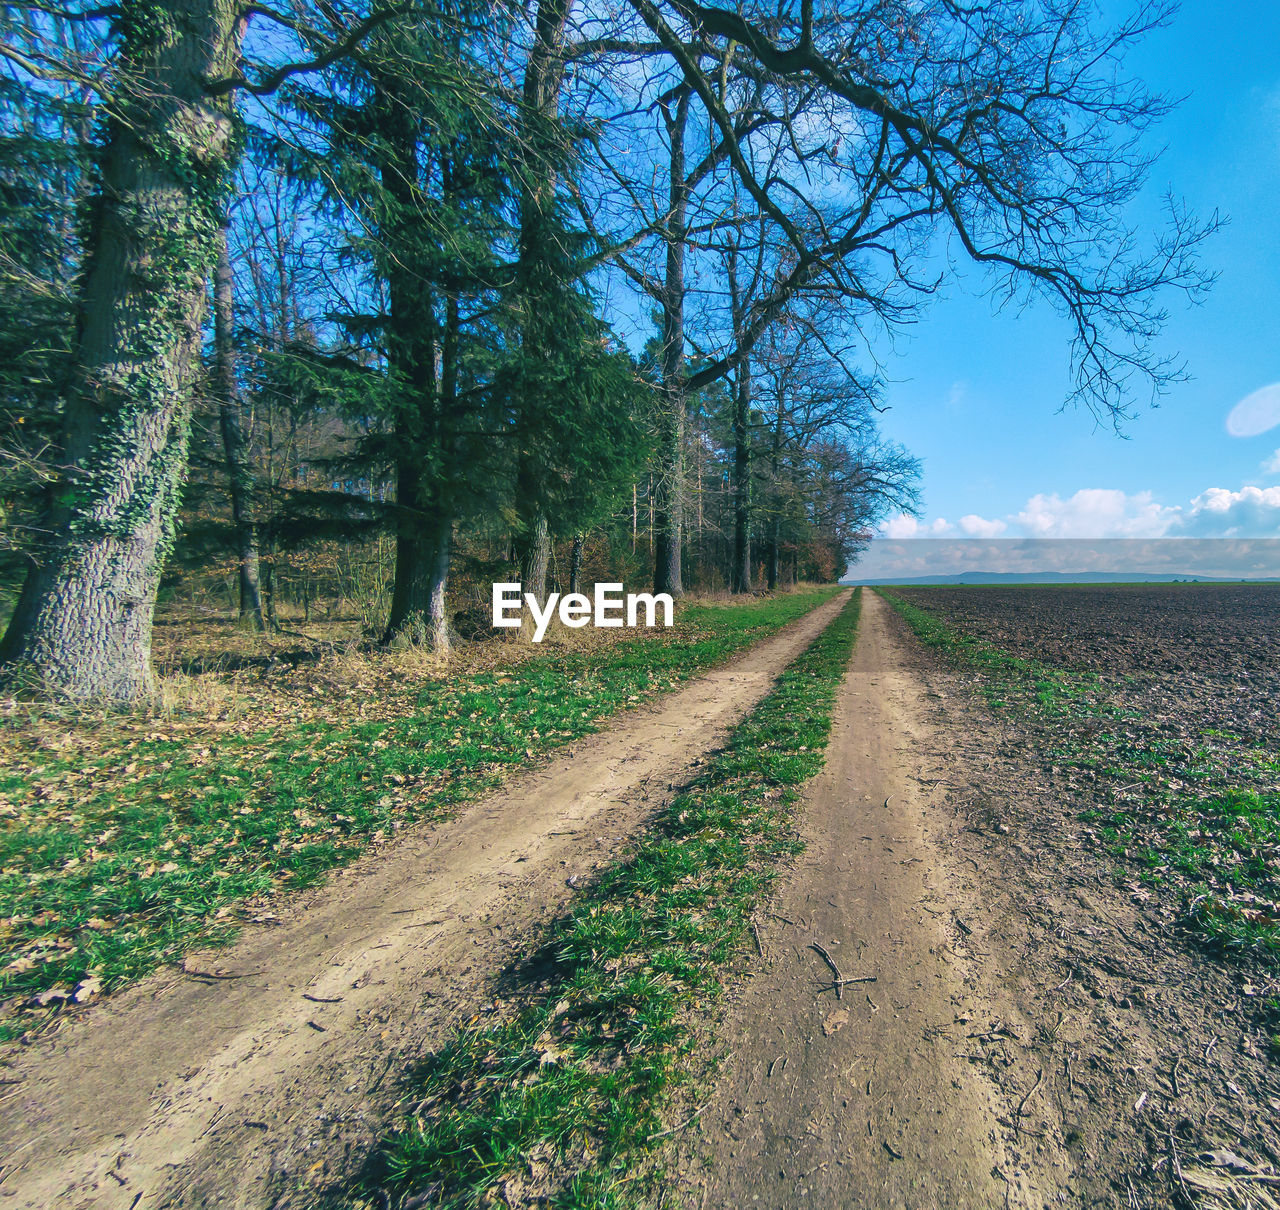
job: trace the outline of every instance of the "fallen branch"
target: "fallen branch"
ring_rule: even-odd
[[[1030,1090],[1024,1095],[1015,1112],[1015,1120],[1020,1121],[1025,1107],[1033,1095],[1042,1085],[1044,1078],[1044,1072],[1042,1068],[1036,1081]]]
[[[842,999],[843,979],[842,973],[831,955],[820,943],[814,942],[810,947],[822,957],[833,973],[834,979],[833,985],[837,995],[837,999]]]
[[[692,1115],[676,1126],[660,1132],[648,1136],[649,1141],[651,1141],[676,1133],[688,1126],[702,1114],[711,1102],[708,1101],[698,1108]]]

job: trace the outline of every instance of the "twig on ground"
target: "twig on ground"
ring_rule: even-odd
[[[1183,1206],[1195,1207],[1195,1201],[1191,1196],[1184,1178],[1173,1134],[1170,1129],[1167,1135],[1171,1165],[1170,1169],[1171,1179],[1176,1177],[1177,1183],[1176,1190],[1181,1196]]]
[[[1020,1123],[1025,1108],[1030,1099],[1041,1086],[1044,1079],[1044,1071],[1042,1068],[1035,1083],[1029,1091],[1024,1095],[1015,1112],[1015,1121]]]
[[[842,973],[831,955],[820,943],[814,942],[809,946],[822,957],[833,973],[834,977],[834,986],[838,1000],[842,999],[843,985],[844,980]]]
[[[688,1126],[700,1116],[710,1104],[712,1102],[707,1101],[685,1120],[677,1125],[666,1130],[648,1136],[648,1140],[651,1141],[676,1133]]]

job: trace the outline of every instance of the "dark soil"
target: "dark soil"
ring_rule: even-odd
[[[1279,869],[1275,850],[1209,809],[1233,785],[1274,802],[1280,726],[1280,586],[1160,586],[1018,588],[909,588],[894,592],[965,634],[1024,659],[1097,677],[1080,708],[1041,709],[1001,692],[994,713],[974,698],[991,680],[964,661],[912,645],[919,671],[967,753],[947,801],[963,828],[957,839],[991,889],[991,911],[982,924],[984,949],[1018,956],[1006,975],[1053,1056],[1041,1090],[1056,1104],[1045,1129],[1069,1150],[1085,1197],[1068,1204],[1102,1204],[1095,1191],[1109,1185],[1117,1205],[1274,1206],[1280,1204],[1280,1182],[1258,1176],[1280,1164],[1280,1045],[1280,972],[1264,926],[1246,928],[1240,917],[1273,922]],[[988,1059],[997,1078],[1028,1083],[1007,1042],[996,1042]],[[1275,809],[1260,826],[1274,839]],[[1220,914],[1204,916],[1206,894]],[[1178,850],[1173,835],[1193,837]]]
[[[972,636],[1017,656],[1096,674],[1126,704],[1141,708],[1145,716],[1184,735],[1212,728],[1231,730],[1245,741],[1280,748],[1280,584],[1182,585],[1142,585],[991,587],[911,587],[892,590],[896,594]]]

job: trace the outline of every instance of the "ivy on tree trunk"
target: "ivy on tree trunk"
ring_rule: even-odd
[[[135,700],[152,693],[151,647],[153,611],[186,470],[192,388],[198,371],[209,272],[215,262],[230,168],[238,155],[239,137],[228,94],[210,95],[205,83],[232,75],[239,55],[242,7],[228,0],[122,0],[116,21],[122,45],[99,158],[99,184],[88,219],[87,256],[80,289],[74,366],[67,396],[60,477],[52,516],[55,538],[45,559],[33,571],[0,650],[10,678],[30,676],[45,688],[75,699]]]

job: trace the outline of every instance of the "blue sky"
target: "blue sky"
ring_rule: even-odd
[[[1280,536],[1280,389],[1236,415],[1251,436],[1232,436],[1226,419],[1240,401],[1280,379],[1280,3],[1187,0],[1169,28],[1153,33],[1129,58],[1131,73],[1156,91],[1187,98],[1153,136],[1168,148],[1152,174],[1150,198],[1135,204],[1133,221],[1153,227],[1160,222],[1159,199],[1170,188],[1203,217],[1219,210],[1230,222],[1205,248],[1205,264],[1220,275],[1207,301],[1196,308],[1172,296],[1164,347],[1183,356],[1193,380],[1173,387],[1156,410],[1145,409],[1125,427],[1127,440],[1099,427],[1085,410],[1057,411],[1070,386],[1067,327],[1046,307],[995,314],[977,274],[948,287],[885,363],[890,410],[882,419],[884,434],[902,442],[925,463],[921,519],[892,518],[883,529],[890,536],[1047,537]],[[1276,427],[1253,432],[1271,418]]]

